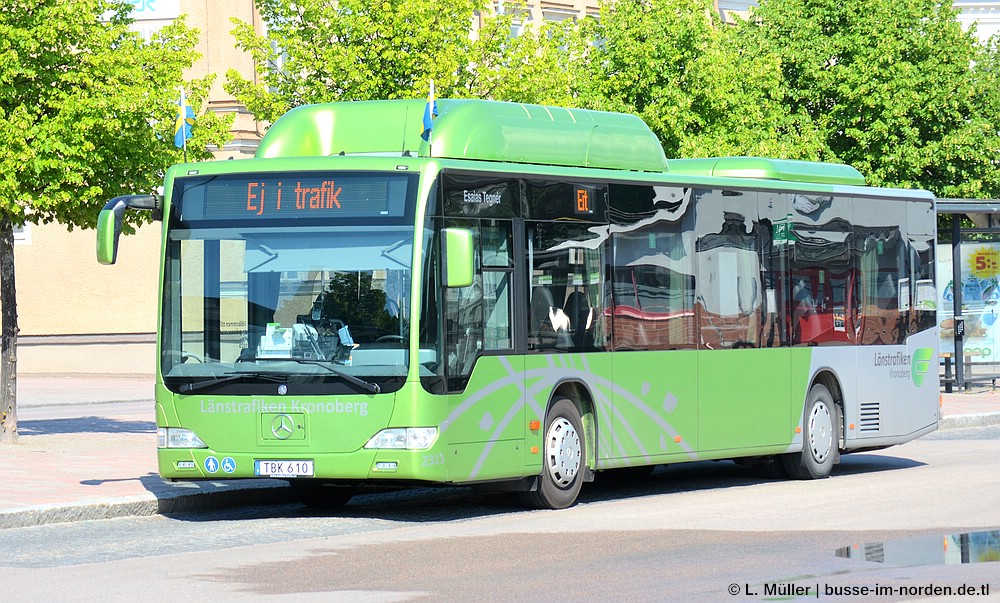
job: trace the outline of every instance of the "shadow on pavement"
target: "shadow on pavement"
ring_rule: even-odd
[[[283,493],[283,503],[268,507],[261,503],[239,509],[219,509],[188,512],[166,513],[171,519],[188,522],[259,520],[278,518],[355,518],[417,523],[464,520],[526,511],[515,493],[488,491],[462,486],[404,488],[362,487],[345,507],[327,510],[311,509],[293,501],[290,491]],[[765,473],[760,466],[745,466],[726,461],[702,461],[659,467],[646,477],[620,477],[611,472],[598,475],[594,483],[585,484],[579,498],[581,504],[630,499],[640,497],[719,489],[735,488],[790,480]],[[861,453],[843,456],[840,464],[834,468],[832,479],[842,476],[915,468],[925,464],[905,458]]]
[[[833,469],[833,475],[848,475],[900,469],[906,469],[925,466],[926,463],[915,461],[911,459],[880,454],[854,453],[842,455],[840,464]]]
[[[79,433],[156,433],[155,421],[117,420],[104,417],[89,416],[76,418],[18,421],[18,432],[22,435],[45,435]]]
[[[110,483],[138,481],[149,491],[155,493],[163,489],[162,485],[163,481],[156,473],[149,473],[144,476],[136,477],[108,479],[93,479],[81,480],[79,483],[83,485],[94,486],[99,486],[103,484]]]

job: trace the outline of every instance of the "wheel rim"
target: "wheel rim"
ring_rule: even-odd
[[[833,419],[829,408],[824,402],[818,402],[813,405],[809,420],[809,444],[814,459],[822,464],[830,454],[833,448]]]
[[[571,422],[564,417],[557,417],[549,426],[546,441],[547,470],[554,483],[561,487],[570,486],[579,471],[582,459],[582,450],[579,434]]]

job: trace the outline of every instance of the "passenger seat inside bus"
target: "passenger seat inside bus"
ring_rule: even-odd
[[[568,296],[564,308],[565,315],[569,317],[573,348],[577,350],[588,350],[593,348],[593,309],[590,305],[585,293],[581,291],[574,291]]]
[[[552,294],[545,286],[537,286],[532,291],[530,306],[530,330],[529,335],[532,341],[532,347],[537,348],[549,347],[554,341],[554,331],[549,320],[549,312],[554,304]]]

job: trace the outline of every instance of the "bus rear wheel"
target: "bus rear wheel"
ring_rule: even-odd
[[[536,491],[522,493],[523,500],[532,507],[543,509],[560,509],[568,507],[575,503],[580,492],[584,477],[585,461],[587,457],[586,442],[579,411],[574,403],[568,399],[562,397],[553,403],[546,414],[543,447],[543,466]]]
[[[838,432],[840,421],[837,407],[828,388],[821,384],[815,384],[810,390],[805,404],[803,422],[803,448],[801,452],[784,455],[781,459],[782,464],[789,476],[795,479],[821,479],[829,476],[838,454],[839,437]]]

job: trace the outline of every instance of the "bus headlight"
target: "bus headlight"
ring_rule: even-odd
[[[195,433],[190,430],[182,428],[170,428],[158,427],[157,431],[159,448],[207,448],[207,446]]]
[[[432,447],[437,438],[438,432],[437,427],[427,427],[423,428],[396,428],[384,429],[371,438],[365,446],[366,449],[395,449],[424,450]]]

